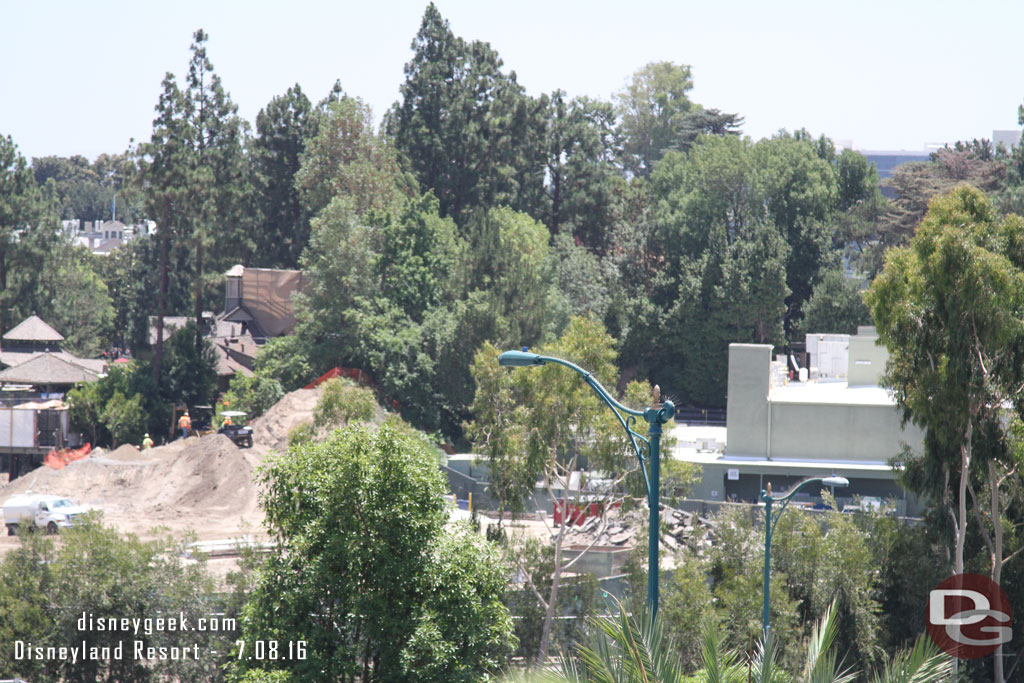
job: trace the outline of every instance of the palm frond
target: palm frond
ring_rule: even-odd
[[[710,619],[705,619],[702,624],[701,660],[704,677],[704,683],[736,683],[746,680],[745,666],[741,661],[740,653],[735,650],[724,650],[724,633],[716,627]]]
[[[682,672],[679,660],[665,638],[663,628],[659,619],[651,619],[649,611],[645,608],[637,615],[630,614],[621,603],[617,602],[620,614],[612,618],[598,618],[591,622],[592,634],[587,644],[580,644],[577,653],[582,666],[582,673],[577,680],[589,683],[676,683],[682,680]]]
[[[898,651],[885,665],[881,673],[872,677],[872,683],[935,683],[948,679],[952,671],[953,659],[940,651],[930,638],[923,634],[915,642],[911,649]]]
[[[834,601],[817,622],[813,626],[807,650],[807,657],[804,672],[804,679],[809,683],[849,683],[854,680],[856,674],[849,669],[839,670],[841,665],[836,654],[832,649],[838,629],[838,619]]]

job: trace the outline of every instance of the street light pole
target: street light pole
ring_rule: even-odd
[[[503,366],[520,367],[530,367],[553,363],[567,367],[578,373],[612,411],[625,431],[638,458],[647,488],[649,509],[649,551],[648,602],[651,608],[653,618],[657,611],[659,595],[658,581],[660,514],[660,442],[663,425],[674,416],[675,408],[671,401],[665,400],[660,408],[650,407],[642,411],[633,410],[616,401],[589,372],[570,362],[562,359],[530,353],[525,351],[506,351],[499,356],[499,364]],[[649,423],[647,438],[631,429],[639,416]]]
[[[798,483],[787,495],[780,497],[773,497],[770,482],[767,484],[767,488],[761,492],[761,499],[765,505],[765,541],[764,564],[763,605],[763,632],[766,640],[769,634],[770,624],[769,598],[770,594],[770,553],[772,534],[779,518],[794,495],[801,489],[810,484],[818,482],[831,487],[844,487],[849,485],[849,481],[844,477],[834,475],[826,478],[811,478]],[[780,507],[773,513],[772,508],[774,503],[781,503]]]

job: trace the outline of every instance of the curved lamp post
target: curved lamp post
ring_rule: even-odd
[[[845,487],[849,485],[849,481],[844,477],[834,475],[829,477],[808,479],[801,482],[788,493],[781,497],[773,497],[769,481],[767,489],[761,491],[761,499],[765,505],[765,539],[763,605],[763,630],[766,638],[770,627],[769,598],[770,590],[770,548],[773,531],[779,518],[794,495],[801,489],[808,485],[816,482],[831,487]],[[772,508],[774,503],[782,503],[773,514]]]
[[[555,357],[543,356],[525,351],[506,351],[499,356],[499,364],[503,366],[530,367],[552,363],[562,365],[576,371],[613,412],[624,429],[639,460],[647,488],[649,509],[649,557],[648,602],[651,607],[652,615],[656,614],[658,603],[659,531],[660,527],[659,514],[660,440],[663,426],[674,414],[675,409],[672,401],[665,400],[660,409],[648,408],[642,411],[633,410],[616,401],[589,372],[570,362]],[[648,437],[644,437],[632,429],[637,417],[641,417],[649,423]]]

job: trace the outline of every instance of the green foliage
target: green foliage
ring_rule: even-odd
[[[230,409],[246,412],[249,420],[256,419],[284,397],[284,390],[278,380],[257,374],[247,376],[237,372],[231,379],[228,390],[220,404],[227,402]]]
[[[323,107],[314,119],[318,133],[309,139],[301,156],[301,166],[294,175],[294,184],[299,193],[302,209],[310,216],[316,215],[333,201],[340,198],[350,202],[360,217],[373,210],[384,212],[401,206],[405,197],[414,195],[415,181],[405,176],[398,165],[396,153],[389,140],[373,132],[371,108],[358,98],[341,96]]]
[[[118,390],[113,395],[102,410],[101,418],[105,426],[112,436],[114,448],[123,443],[140,443],[146,430],[146,417],[142,404],[142,395],[136,394],[128,398]]]
[[[494,549],[464,530],[446,530],[447,510],[443,481],[432,453],[419,441],[387,423],[376,430],[355,426],[336,431],[326,442],[292,447],[287,456],[275,459],[261,473],[268,527],[281,545],[281,551],[267,559],[247,607],[242,633],[249,638],[305,639],[309,645],[307,661],[237,662],[239,670],[254,668],[290,670],[297,679],[318,680],[360,677],[367,680],[477,681],[501,665],[510,647],[511,619],[500,601],[505,578]]]
[[[176,631],[155,629],[133,633],[77,627],[83,613],[96,620],[132,618],[146,619],[182,613],[191,625],[223,609],[215,600],[214,585],[202,562],[184,561],[185,543],[165,539],[143,542],[133,535],[123,536],[93,520],[63,531],[59,546],[44,536],[29,534],[0,561],[0,614],[0,638],[9,645],[20,639],[35,646],[77,647],[84,641],[87,647],[114,647],[123,642],[123,658],[83,659],[14,659],[13,647],[0,648],[0,666],[5,673],[41,683],[64,682],[179,680],[222,680],[217,658],[201,657],[191,660],[144,662],[133,658],[133,641],[142,640],[144,647],[189,647],[196,642],[200,652],[226,651],[233,633],[190,632],[186,643]]]
[[[484,456],[490,468],[492,489],[503,509],[515,513],[523,511],[525,497],[533,492],[536,481],[543,475],[554,476],[556,464],[566,465],[575,460],[588,469],[620,474],[633,467],[636,459],[629,449],[627,437],[613,414],[590,387],[574,372],[553,364],[532,368],[518,368],[511,371],[499,367],[497,360],[500,350],[486,343],[477,353],[471,369],[478,389],[472,407],[474,421],[467,425],[467,435],[473,440],[476,452]],[[574,317],[566,332],[556,343],[537,349],[539,353],[567,359],[590,371],[607,386],[615,387],[618,373],[614,365],[614,341],[596,321]]]
[[[786,286],[791,290],[786,299],[787,308],[785,319],[787,333],[791,333],[795,324],[802,318],[802,309],[822,268],[834,260],[833,225],[839,200],[839,187],[830,153],[821,154],[824,147],[831,151],[831,143],[823,138],[815,142],[802,130],[793,135],[783,133],[758,143],[755,150],[756,162],[762,173],[767,211],[789,249],[786,265]]]
[[[502,73],[502,60],[486,42],[469,42],[455,36],[433,2],[427,8],[412,47],[414,54],[405,67],[406,80],[401,87],[401,98],[386,116],[385,127],[425,191],[430,189],[440,202],[440,215],[452,218],[462,226],[472,209],[505,206],[527,211],[538,203],[543,192],[543,145],[545,101],[532,101],[517,82],[514,73]]]
[[[629,171],[640,176],[650,177],[655,164],[675,142],[684,117],[693,105],[686,94],[693,88],[692,74],[689,65],[679,65],[669,62],[652,62],[635,72],[626,88],[616,95],[617,112],[620,118],[620,130],[623,137],[624,164]]]
[[[602,253],[609,247],[618,215],[618,195],[624,183],[614,164],[613,151],[616,147],[614,110],[610,104],[585,98],[575,98],[567,103],[563,91],[555,91],[548,102],[545,171],[546,177],[544,203],[540,212],[542,219],[553,235],[580,240],[581,245]]]
[[[505,541],[505,565],[511,581],[507,582],[504,603],[517,618],[513,623],[518,644],[514,656],[530,661],[537,660],[545,614],[531,587],[522,578],[527,572],[534,588],[543,595],[549,595],[554,567],[554,547],[550,544],[542,544],[535,539],[522,538],[512,534]],[[564,580],[559,590],[557,614],[565,618],[555,621],[551,639],[557,650],[567,651],[584,638],[586,621],[597,612],[600,586],[592,574],[581,574]],[[488,531],[497,527],[489,526]]]
[[[170,417],[170,406],[157,389],[150,365],[134,362],[127,364],[116,364],[109,369],[107,376],[95,382],[79,384],[69,392],[70,418],[72,428],[83,432],[93,446],[127,442],[138,443],[146,431],[154,435],[167,433]]]
[[[323,385],[323,392],[314,409],[314,423],[317,428],[336,427],[358,422],[369,422],[376,416],[377,404],[372,389],[358,386],[350,380],[334,378],[326,381]]]
[[[972,461],[1005,461],[1005,429],[1001,406],[1007,403],[1018,404],[1024,365],[1024,329],[1019,322],[1024,315],[1024,221],[1012,215],[1000,221],[984,193],[964,185],[948,195],[934,200],[909,246],[890,251],[883,270],[866,296],[882,341],[891,353],[885,377],[906,417],[926,429],[924,454],[908,454],[908,483],[940,505],[951,499],[960,502],[956,530],[955,569],[962,572],[967,523],[967,493]],[[960,488],[953,498],[949,481],[956,476]],[[993,569],[1001,563],[1002,557],[993,557]]]
[[[181,402],[187,405],[209,405],[214,394],[217,376],[215,352],[209,342],[201,338],[197,349],[196,341],[197,335],[192,321],[175,331],[167,342],[163,362],[163,383],[159,391],[168,401]]]
[[[312,422],[304,422],[297,425],[290,430],[288,434],[288,447],[299,446],[306,445],[313,441],[316,434],[316,428]]]
[[[265,267],[297,268],[301,254],[307,245],[309,237],[309,212],[302,206],[295,179],[300,167],[300,161],[316,128],[312,105],[297,83],[282,95],[274,97],[256,116],[256,136],[252,139],[249,152],[255,203],[259,212],[262,229],[255,235],[254,262],[247,265]]]
[[[310,366],[306,340],[298,335],[289,335],[268,340],[261,348],[255,362],[255,371],[258,376],[277,381],[285,392],[293,391],[304,386],[316,378]]]
[[[798,333],[828,333],[855,334],[858,326],[871,324],[871,315],[862,297],[860,281],[848,279],[843,272],[837,269],[825,272],[815,286],[807,303],[804,307],[804,317],[796,328]]]

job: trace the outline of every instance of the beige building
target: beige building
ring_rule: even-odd
[[[840,475],[850,479],[850,487],[834,491],[840,504],[857,496],[896,500],[898,514],[917,514],[918,502],[901,488],[889,463],[906,447],[920,451],[924,432],[912,424],[903,425],[891,393],[877,384],[889,356],[869,326],[843,341],[839,335],[829,335],[827,357],[819,359],[831,368],[825,377],[814,364],[820,360],[812,354],[809,368],[793,368],[791,358],[772,358],[772,345],[730,344],[726,429],[689,439],[683,429],[673,457],[701,464],[705,475],[693,497],[718,501],[735,500],[754,502],[769,481],[776,495],[805,478]],[[821,498],[818,487],[808,486],[794,500],[812,503]],[[845,355],[846,369],[834,367]]]

